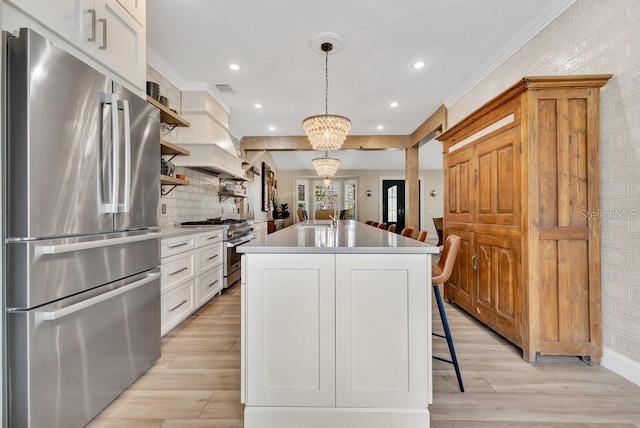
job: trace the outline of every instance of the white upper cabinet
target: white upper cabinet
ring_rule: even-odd
[[[98,29],[96,58],[109,67],[140,88],[145,88],[146,76],[146,36],[145,27],[141,24],[123,8],[120,1],[114,0],[96,0],[96,8],[98,16]]]
[[[146,26],[146,0],[118,0],[118,3],[134,17],[143,27]]]
[[[146,37],[145,22],[146,0],[5,0],[9,3],[106,67],[138,88],[144,90],[146,77]]]

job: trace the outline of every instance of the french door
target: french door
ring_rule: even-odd
[[[382,221],[388,225],[392,224],[396,224],[396,233],[400,233],[405,226],[405,180],[383,180],[382,185]]]

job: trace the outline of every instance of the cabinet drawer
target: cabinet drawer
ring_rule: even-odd
[[[220,230],[209,231],[211,232],[199,233],[197,236],[197,248],[202,246],[207,245],[214,243],[221,242],[223,238],[223,234],[225,233],[225,229],[218,229]]]
[[[179,284],[192,279],[196,276],[195,257],[195,251],[191,251],[186,253],[176,255],[163,260],[161,265],[162,279],[161,292],[165,292]]]
[[[189,316],[195,308],[195,279],[194,279],[161,296],[161,335],[164,335]]]
[[[216,244],[208,245],[204,247],[196,249],[197,267],[197,271],[198,275],[199,275],[222,263],[223,259],[223,242],[219,242]]]
[[[196,291],[197,307],[199,307],[208,301],[216,294],[222,290],[223,278],[223,268],[221,265],[198,277],[197,278]]]
[[[196,246],[196,234],[172,238],[164,239],[161,240],[161,256],[162,258],[170,256],[194,249]]]

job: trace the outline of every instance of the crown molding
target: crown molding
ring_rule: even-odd
[[[536,17],[531,20],[531,24],[522,28],[511,40],[504,48],[500,50],[493,56],[456,91],[443,103],[448,107],[451,107],[513,55],[576,2],[578,0],[555,0],[547,2],[546,6],[540,9]]]
[[[187,81],[180,76],[178,72],[169,64],[152,48],[147,45],[147,63],[161,74],[181,91],[205,91],[219,103],[228,114],[230,114],[230,107],[223,99],[223,95],[213,84],[206,82]]]

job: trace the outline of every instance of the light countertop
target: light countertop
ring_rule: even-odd
[[[418,253],[429,254],[439,254],[439,247],[422,242],[351,220],[339,220],[334,227],[330,220],[313,220],[296,224],[269,235],[262,239],[255,239],[248,243],[235,247],[239,253],[360,253],[382,254],[397,253],[414,254]]]

